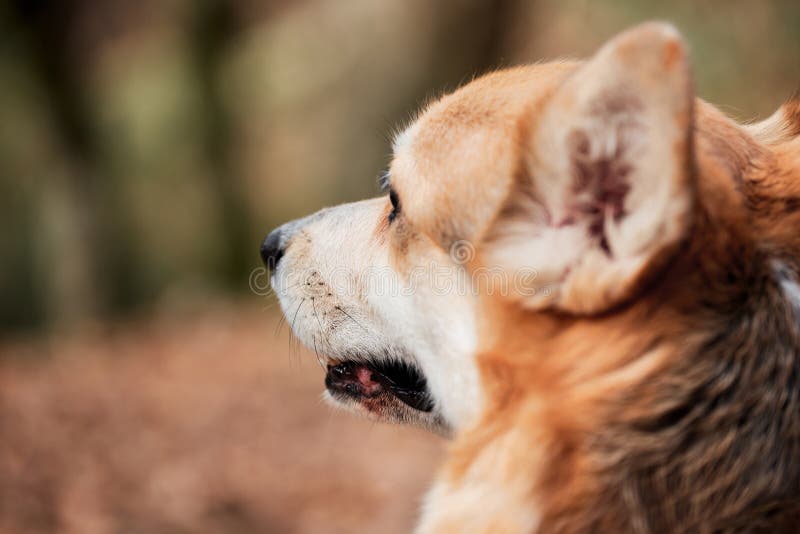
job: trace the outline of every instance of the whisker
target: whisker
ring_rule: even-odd
[[[291,290],[302,286],[303,284],[302,280],[297,282],[284,288],[281,289],[287,290]]]
[[[336,309],[342,313],[347,317],[350,319],[360,327],[366,332],[369,333],[369,332],[361,323],[356,320],[340,306],[336,306],[335,309]]]
[[[294,333],[294,328],[297,317],[297,316],[302,305],[305,301],[305,298],[302,298],[293,316],[293,318],[291,324],[291,329]]]
[[[274,337],[278,337],[280,335],[282,327],[286,324],[286,318],[285,314],[281,314],[279,321],[278,321],[274,330]]]
[[[321,368],[325,370],[325,365],[317,349],[316,340],[316,335],[312,335],[312,339],[314,351],[318,362]]]
[[[311,300],[312,304],[312,308],[314,312],[314,315],[317,321],[321,332],[323,331],[323,327],[316,310],[315,304],[315,300],[312,296]]]
[[[284,325],[287,324],[287,317],[285,313],[282,313],[280,318],[276,325],[274,332],[274,336],[277,337],[279,336],[281,332]],[[298,306],[299,308],[299,303]]]
[[[312,339],[315,353],[317,357],[318,362],[323,369],[325,369],[324,363],[317,349],[316,340],[316,334],[312,335]],[[314,312],[314,315],[317,320],[320,330],[320,334],[323,330],[323,327],[316,310],[315,301],[313,297],[311,298],[312,308]]]
[[[300,347],[300,341],[298,337],[294,334],[295,330],[294,328],[297,317],[299,312],[306,300],[305,298],[302,298],[293,316],[290,327],[291,331],[290,344],[290,358],[292,357],[293,353],[297,352],[297,359],[300,359],[299,351]]]

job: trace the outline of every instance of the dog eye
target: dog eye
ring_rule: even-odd
[[[400,207],[399,198],[395,190],[390,188],[389,194],[389,198],[391,203],[392,209],[388,217],[390,223],[395,220],[400,211]]]

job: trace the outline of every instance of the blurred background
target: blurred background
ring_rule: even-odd
[[[378,426],[335,413],[319,403],[323,372],[281,325],[275,300],[258,289],[258,246],[270,227],[328,205],[378,194],[374,178],[388,161],[391,132],[409,120],[419,105],[489,69],[550,58],[586,56],[607,38],[635,22],[654,18],[674,21],[690,44],[698,93],[741,121],[767,116],[800,85],[800,4],[795,0],[677,0],[672,2],[561,0],[9,0],[0,6],[0,533],[33,532],[408,532],[420,497],[446,444],[417,430]]]

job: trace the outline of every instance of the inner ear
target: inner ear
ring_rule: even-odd
[[[570,163],[570,181],[568,187],[565,216],[557,225],[572,225],[582,221],[586,224],[588,235],[608,256],[612,255],[606,228],[606,220],[618,224],[628,213],[626,199],[631,190],[631,173],[634,168],[636,157],[646,131],[638,116],[642,110],[642,103],[635,97],[622,91],[604,96],[590,108],[589,114],[596,117],[588,126],[577,126],[568,133],[566,139],[567,153]]]
[[[629,296],[637,280],[667,248],[678,243],[688,229],[691,198],[689,183],[689,141],[691,130],[692,92],[685,49],[676,31],[667,25],[650,23],[627,31],[607,44],[558,88],[535,121],[527,146],[523,195],[511,195],[514,216],[499,219],[492,237],[491,260],[514,271],[525,268],[537,271],[530,287],[517,288],[514,295],[530,308],[555,307],[569,312],[590,313],[605,310]]]

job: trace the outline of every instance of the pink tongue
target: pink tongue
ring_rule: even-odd
[[[372,380],[372,374],[371,370],[363,366],[359,366],[356,371],[356,375],[366,395],[371,395],[382,389],[381,384]]]

